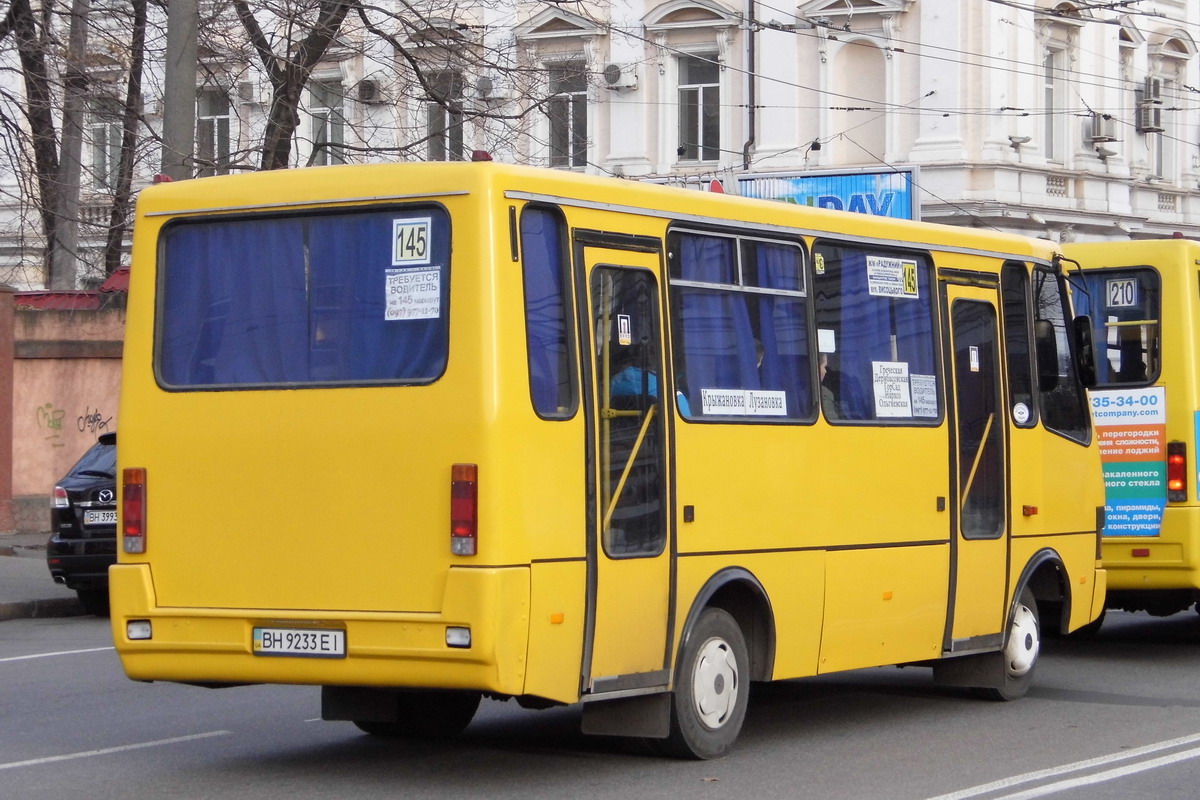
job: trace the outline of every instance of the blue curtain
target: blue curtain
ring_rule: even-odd
[[[788,415],[794,417],[807,416],[811,410],[810,372],[805,299],[798,297],[764,296],[758,298],[763,356],[761,367],[762,389],[786,391]],[[758,243],[755,247],[755,260],[758,273],[758,285],[763,288],[790,291],[800,291],[799,251],[795,248]]]
[[[418,211],[390,211],[179,223],[166,230],[160,272],[161,292],[159,374],[165,384],[180,387],[431,380],[444,370],[448,345],[449,257],[449,223],[443,212],[423,208]],[[441,292],[437,319],[385,320],[387,270],[391,268],[393,221],[400,218],[432,216],[429,269],[437,269]]]
[[[526,337],[532,402],[537,412],[544,416],[560,415],[559,409],[572,406],[570,364],[568,348],[567,307],[568,298],[565,280],[562,225],[559,216],[550,210],[530,208],[523,211],[521,217],[521,249],[523,257]]]
[[[700,390],[710,388],[760,388],[754,339],[745,296],[735,292],[679,287],[683,374],[681,387],[691,409],[701,409]],[[681,235],[679,239],[680,278],[684,280],[729,285],[736,284],[735,240],[722,237]]]
[[[849,419],[871,419],[875,416],[872,390],[873,372],[872,361],[891,361],[891,323],[889,303],[886,298],[872,296],[869,292],[865,253],[848,251],[840,266],[841,290],[841,322],[838,350],[840,372],[836,393],[840,402],[843,416]]]

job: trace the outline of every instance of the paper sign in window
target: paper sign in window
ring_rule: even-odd
[[[910,393],[910,386],[908,364],[903,362],[886,362],[872,361],[874,398],[876,418],[895,417],[913,417],[913,408]]]
[[[441,283],[441,267],[420,268],[387,269],[385,284],[385,320],[436,319],[440,317]]]

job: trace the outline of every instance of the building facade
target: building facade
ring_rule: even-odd
[[[1145,0],[1114,4],[1023,0],[805,0],[794,6],[758,0],[610,0],[603,2],[477,2],[367,19],[349,17],[303,91],[291,165],[300,168],[361,161],[466,159],[481,150],[498,160],[709,188],[716,179],[725,191],[775,196],[771,181],[832,174],[900,181],[912,202],[866,191],[847,199],[831,194],[789,198],[875,213],[904,206],[925,220],[1000,229],[1062,241],[1200,235],[1200,5],[1192,0]],[[202,3],[201,55],[197,78],[195,174],[201,176],[258,168],[272,91],[227,2]],[[80,286],[94,286],[106,276],[94,257],[115,175],[116,109],[102,91],[91,105],[84,133]],[[25,290],[43,286],[36,216],[19,207],[25,178],[0,173],[0,280]],[[146,143],[162,122],[162,35],[150,38],[143,106]],[[156,147],[144,145],[135,174],[135,190],[158,172]],[[115,86],[117,58],[99,62]]]

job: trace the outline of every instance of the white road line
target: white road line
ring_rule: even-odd
[[[20,656],[0,658],[0,663],[41,658],[64,655],[70,655],[114,650],[115,648],[111,646],[94,648],[65,651],[61,651]]]
[[[1200,747],[1165,756],[1090,775],[1049,784],[1014,794],[1004,795],[995,800],[1028,800],[1079,787],[1100,783],[1194,758],[1200,758]]]
[[[1090,769],[1132,759],[1171,748],[1200,742],[1200,733],[1183,737],[1073,763],[1007,778],[931,798],[928,800],[964,800],[1048,778],[1060,777],[1066,774]],[[1200,751],[1196,751],[1195,755],[1183,755],[1184,758],[1196,757]],[[1017,798],[1017,794],[1005,797]],[[1132,768],[1141,767],[1134,764]],[[1190,754],[1194,751],[1185,751]]]
[[[0,658],[0,663],[34,659],[41,658],[64,655],[70,655],[115,650],[113,646],[95,648],[45,653],[11,657],[6,657]]]
[[[41,765],[70,760],[93,757],[134,750],[167,745],[231,734],[233,731],[221,730],[186,736],[101,749],[69,754],[5,763],[0,763],[0,770]]]

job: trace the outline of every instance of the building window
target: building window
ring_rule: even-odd
[[[344,145],[345,121],[343,114],[344,96],[341,81],[319,81],[313,83],[310,88],[313,154],[309,162],[316,166],[345,163]]]
[[[1063,162],[1066,150],[1066,83],[1065,76],[1066,52],[1062,50],[1047,50],[1043,62],[1043,149],[1046,159],[1050,161]]]
[[[720,106],[719,67],[714,57],[701,57],[684,55],[679,60],[679,159],[687,161],[716,161],[719,157]]]
[[[223,90],[215,89],[206,89],[199,92],[197,107],[197,141],[196,145],[197,177],[228,174],[230,158],[230,107],[229,98]]]
[[[568,64],[551,66],[549,70],[549,87],[551,94],[548,110],[550,130],[550,167],[585,167],[587,162],[587,76],[584,64],[579,61]]]
[[[99,189],[114,189],[118,184],[122,136],[122,104],[113,98],[96,98],[91,101],[88,128],[91,150],[91,171],[92,187]]]
[[[463,115],[462,102],[464,83],[461,73],[450,71],[431,73],[428,80],[431,98],[427,105],[427,127],[428,161],[460,161],[464,159]]]

